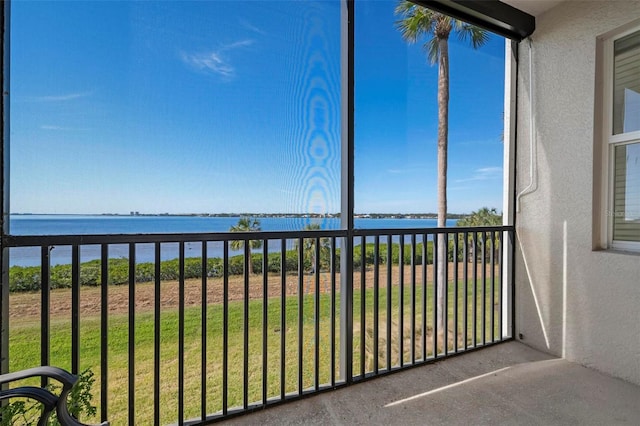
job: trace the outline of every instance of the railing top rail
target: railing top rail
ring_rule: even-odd
[[[206,241],[267,240],[310,238],[345,237],[349,235],[346,230],[300,230],[296,231],[269,231],[247,232],[187,233],[149,234],[102,234],[46,235],[11,235],[5,236],[4,247],[23,247],[65,245],[127,244],[132,243],[173,243]],[[513,231],[514,226],[489,226],[487,227],[456,227],[434,228],[411,228],[399,229],[395,228],[381,229],[355,229],[352,234],[356,236],[431,234],[474,232],[488,232]]]
[[[119,244],[138,243],[169,243],[213,241],[260,240],[273,240],[286,239],[309,238],[344,237],[348,233],[343,230],[310,230],[308,231],[274,231],[240,232],[194,233],[146,234],[90,234],[84,235],[80,234],[70,235],[10,235],[5,237],[5,247],[22,247],[64,245]]]
[[[514,231],[514,226],[510,225],[503,225],[501,226],[488,226],[466,227],[452,227],[430,228],[405,228],[367,229],[355,229],[353,233],[356,236],[394,235],[431,234],[448,234],[468,232],[489,232],[493,231],[498,232]]]

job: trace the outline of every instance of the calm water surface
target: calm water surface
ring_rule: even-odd
[[[12,235],[125,234],[172,233],[193,233],[226,232],[238,222],[239,217],[148,216],[87,216],[65,215],[11,215],[10,228]],[[339,229],[340,219],[280,218],[270,218],[260,218],[261,229],[265,231],[291,231],[300,230],[310,223],[319,223],[322,229]],[[436,219],[355,219],[355,227],[362,229],[376,229],[427,228],[436,227],[437,223]],[[40,264],[40,250],[31,248],[15,248],[10,250],[10,265],[33,266]],[[71,248],[66,246],[56,246],[51,253],[51,264],[71,263]],[[148,262],[154,259],[154,244],[137,244],[136,249],[136,259],[140,262]],[[82,246],[81,251],[81,262],[100,258],[100,246]],[[163,260],[178,258],[178,244],[168,243],[161,246],[161,256]],[[110,258],[128,257],[128,245],[109,245]],[[201,253],[201,243],[186,243],[185,247],[186,257],[198,257]],[[207,248],[209,257],[222,257],[222,243],[211,242]],[[270,243],[270,250],[279,250],[280,246],[279,240]],[[446,225],[454,227],[456,220],[449,220]],[[288,246],[293,247],[293,240]]]

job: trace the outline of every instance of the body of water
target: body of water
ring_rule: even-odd
[[[238,222],[239,217],[154,216],[88,216],[66,215],[13,215],[10,220],[11,235],[139,234],[160,233],[202,233],[225,232]],[[291,231],[302,230],[307,224],[316,223],[323,229],[340,229],[340,219],[284,218],[267,217],[259,219],[262,231]],[[437,219],[368,219],[355,219],[355,228],[366,229],[432,228],[437,226]],[[40,250],[36,248],[12,248],[10,252],[10,264],[20,266],[35,266],[40,264]],[[56,246],[51,252],[51,264],[71,263],[71,248],[67,246]],[[136,249],[136,258],[138,262],[149,262],[154,260],[154,244],[137,244]],[[167,243],[161,245],[161,258],[164,260],[178,258],[178,243]],[[88,245],[81,247],[81,262],[100,258],[100,247]],[[128,257],[128,245],[109,245],[109,256],[114,258]],[[187,257],[199,257],[201,252],[201,243],[185,243],[185,253]],[[209,257],[221,257],[223,250],[222,243],[210,242],[207,248]],[[280,245],[279,241],[273,241],[270,250],[279,250]],[[456,220],[447,220],[447,226],[455,226]],[[293,240],[289,245],[293,248]]]

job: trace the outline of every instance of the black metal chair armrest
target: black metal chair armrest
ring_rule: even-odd
[[[60,368],[49,366],[41,366],[2,375],[0,375],[0,384],[2,384],[34,377],[47,377],[56,380],[62,384],[62,389],[59,396],[53,394],[46,389],[28,386],[20,387],[12,389],[0,391],[0,400],[16,397],[26,397],[34,399],[40,402],[44,405],[44,409],[38,425],[45,425],[48,418],[54,407],[56,408],[56,414],[60,422],[64,426],[86,426],[70,415],[67,405],[67,397],[73,386],[77,382],[78,377]],[[99,426],[108,426],[108,422],[103,422]]]
[[[47,390],[39,387],[25,386],[23,387],[19,387],[7,390],[0,390],[0,400],[7,400],[11,398],[21,397],[33,399],[43,404],[43,409],[38,422],[38,426],[45,426],[53,410],[56,406],[59,398]]]
[[[41,366],[6,374],[0,375],[0,384],[2,384],[33,377],[49,377],[63,384],[63,387],[66,383],[73,387],[78,378],[70,373],[58,367],[45,366]]]

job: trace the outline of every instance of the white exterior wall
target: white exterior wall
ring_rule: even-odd
[[[600,161],[599,154],[593,154],[598,117],[595,102],[596,88],[596,37],[640,18],[640,1],[567,1],[538,17],[533,37],[533,90],[534,132],[537,145],[535,191],[521,198],[516,220],[517,241],[516,256],[516,338],[521,333],[523,343],[640,385],[640,254],[626,254],[593,250],[598,231],[593,223],[601,209],[594,194],[594,161]],[[530,136],[529,42],[523,41],[519,51],[518,107],[517,190],[522,192],[529,184]]]

